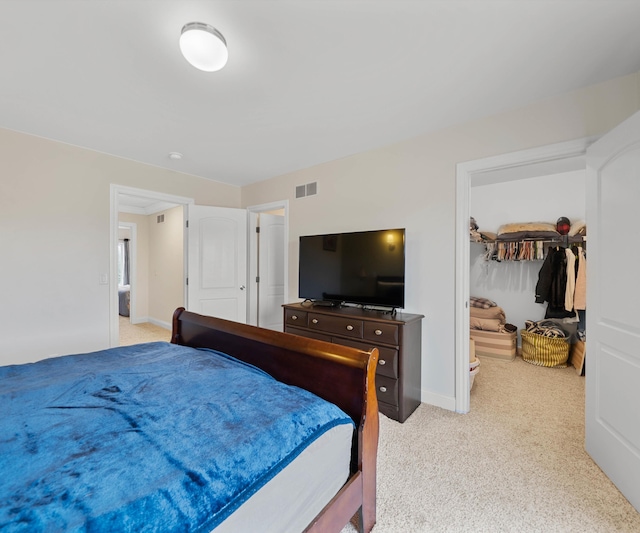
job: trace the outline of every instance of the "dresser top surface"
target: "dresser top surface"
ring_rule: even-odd
[[[287,309],[294,309],[321,314],[340,316],[346,316],[368,320],[390,323],[407,323],[422,319],[425,315],[398,312],[394,314],[382,311],[363,309],[359,307],[347,306],[337,306],[333,307],[320,304],[320,305],[310,302],[301,302],[297,303],[285,304],[282,306]]]

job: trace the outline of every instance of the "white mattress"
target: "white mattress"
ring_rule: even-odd
[[[265,485],[215,529],[215,533],[248,533],[255,532],[266,533],[301,532],[341,488],[348,478],[353,434],[353,426],[342,424],[329,430],[310,445],[282,471]]]

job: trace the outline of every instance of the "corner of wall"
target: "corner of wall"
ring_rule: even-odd
[[[421,392],[421,402],[438,407],[451,411],[456,411],[456,401],[455,397],[447,396],[435,393],[422,389]]]

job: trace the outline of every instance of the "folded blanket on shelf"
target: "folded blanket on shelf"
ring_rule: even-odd
[[[498,306],[496,303],[486,298],[480,297],[470,296],[470,306],[473,307],[488,309],[487,308]]]
[[[501,225],[498,231],[497,240],[517,240],[530,238],[537,239],[546,238],[555,239],[560,237],[554,224],[543,222],[525,222],[523,223],[511,223]]]
[[[495,241],[498,235],[494,232],[484,231],[480,231],[480,235],[481,235],[483,240],[486,241]]]
[[[504,311],[500,306],[496,306],[485,309],[474,307],[470,307],[470,316],[473,317],[483,319],[499,319],[502,324],[506,323],[506,316]]]
[[[499,319],[477,318],[479,317],[470,316],[470,327],[471,329],[487,331],[504,332],[504,323]]]

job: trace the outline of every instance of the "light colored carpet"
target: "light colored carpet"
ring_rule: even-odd
[[[577,376],[574,369],[549,369],[528,364],[520,358],[510,362],[483,357],[471,394],[471,412],[463,415],[423,404],[402,425],[381,415],[378,467],[377,523],[373,533],[460,532],[640,532],[640,516],[584,451],[584,377]],[[343,529],[343,533],[356,531],[352,523]]]
[[[128,317],[119,316],[119,332],[120,346],[126,346],[141,343],[159,341],[170,341],[171,335],[170,331],[159,326],[149,323],[131,324]]]

